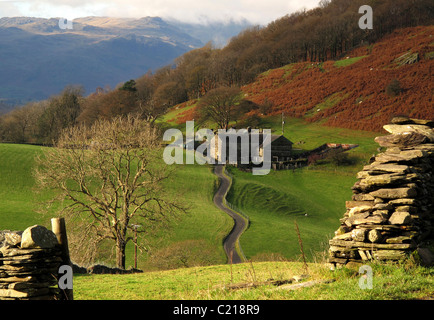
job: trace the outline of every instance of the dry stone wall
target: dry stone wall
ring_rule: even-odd
[[[433,264],[433,256],[429,248],[434,241],[434,121],[411,119],[403,117],[398,117],[393,119],[391,124],[383,126],[391,134],[378,137],[374,140],[382,147],[388,148],[384,152],[377,155],[371,159],[371,163],[363,168],[357,175],[358,180],[352,188],[353,192],[352,200],[346,202],[346,211],[334,238],[330,240],[329,261],[335,267],[344,265],[351,261],[360,262],[372,260],[393,261],[405,259],[411,254],[416,253],[415,257],[424,264]]]
[[[61,293],[57,286],[58,269],[62,264],[62,252],[60,248],[55,234],[51,231],[42,226],[36,225],[26,229],[24,232],[4,231],[0,231],[0,300],[48,300],[61,299]]]

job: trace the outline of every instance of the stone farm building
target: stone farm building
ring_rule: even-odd
[[[250,166],[251,162],[258,159],[257,157],[264,157],[264,148],[267,147],[264,143],[264,135],[260,129],[259,133],[259,154],[255,154],[254,149],[255,146],[252,139],[250,130],[247,129],[249,134],[248,146],[248,159],[241,159],[242,153],[241,151],[242,147],[242,139],[237,132],[228,131],[225,136],[226,141],[225,145],[226,149],[226,162],[229,162],[229,142],[237,142],[237,156],[236,163],[230,163],[236,166]],[[293,143],[282,135],[271,135],[270,144],[271,142],[271,159],[272,165],[274,164],[292,161],[292,149]],[[218,149],[217,139],[215,139],[215,149],[214,158],[218,161],[220,160],[221,154]],[[215,137],[218,137],[217,132]]]
[[[292,149],[293,143],[285,137],[282,135],[272,135],[271,138],[271,158],[272,162],[283,162],[290,161],[292,158]],[[264,147],[261,143],[260,150],[260,156],[262,156],[263,148]]]
[[[247,169],[252,168],[255,164],[259,165],[264,155],[265,150],[263,129],[259,129],[259,141],[252,139],[252,132],[248,129],[241,130],[229,130],[225,132],[223,136],[216,131],[214,133],[214,137],[210,142],[205,139],[202,141],[194,141],[194,147],[195,151],[200,145],[207,145],[204,154],[205,158],[210,150],[210,156],[215,162],[226,163],[238,167]],[[300,150],[293,149],[293,143],[284,136],[272,134],[270,139],[271,147],[270,149],[271,153],[270,159],[271,163],[271,169],[276,170],[284,170],[293,169],[306,166],[318,160],[330,157],[338,153],[345,152],[358,147],[357,144],[326,143],[310,151],[299,152]],[[230,145],[236,144],[236,159],[230,157]],[[223,141],[221,146],[225,146],[226,151],[223,154],[219,149],[218,137]],[[184,141],[180,137],[175,145],[186,148]],[[246,158],[242,158],[242,147],[249,152],[243,152]],[[259,151],[255,154],[255,150]]]

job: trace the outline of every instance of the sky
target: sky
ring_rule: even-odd
[[[231,19],[237,21],[245,19],[252,23],[265,25],[272,21],[285,15],[303,9],[310,9],[318,6],[320,0],[126,0],[91,0],[44,0],[40,1],[32,0],[0,0],[0,17],[12,17],[23,16],[49,18],[59,18],[72,19],[89,16],[102,16],[136,18],[151,16],[157,16],[168,19],[175,19],[187,22],[197,23],[211,21],[227,21]]]

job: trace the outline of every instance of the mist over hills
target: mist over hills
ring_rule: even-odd
[[[58,17],[49,19],[26,17],[0,18],[0,104],[6,109],[5,105],[17,105],[36,100],[42,100],[61,91],[67,85],[83,85],[87,93],[93,92],[98,87],[108,86],[112,88],[122,82],[139,77],[147,72],[169,64],[177,57],[192,49],[201,47],[209,41],[213,41],[217,46],[221,46],[231,37],[238,33],[249,24],[244,22],[217,23],[205,25],[182,23],[174,21],[166,21],[158,17],[146,17],[138,19],[128,18],[93,17],[78,18],[73,20],[72,29],[61,28]]]
[[[200,40],[205,44],[210,41],[217,47],[221,47],[225,46],[230,38],[239,34],[239,33],[247,28],[253,26],[250,22],[244,19],[239,21],[229,20],[225,22],[216,22],[210,21],[202,24],[198,23],[187,23],[179,21],[174,20],[170,20],[170,23],[185,31],[190,35]]]

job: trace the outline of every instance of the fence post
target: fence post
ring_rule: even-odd
[[[62,256],[62,265],[69,265],[72,269],[69,252],[68,242],[65,222],[64,218],[51,218],[52,231],[56,236],[61,248]],[[62,289],[67,300],[73,300],[73,288],[65,288],[67,289]]]

